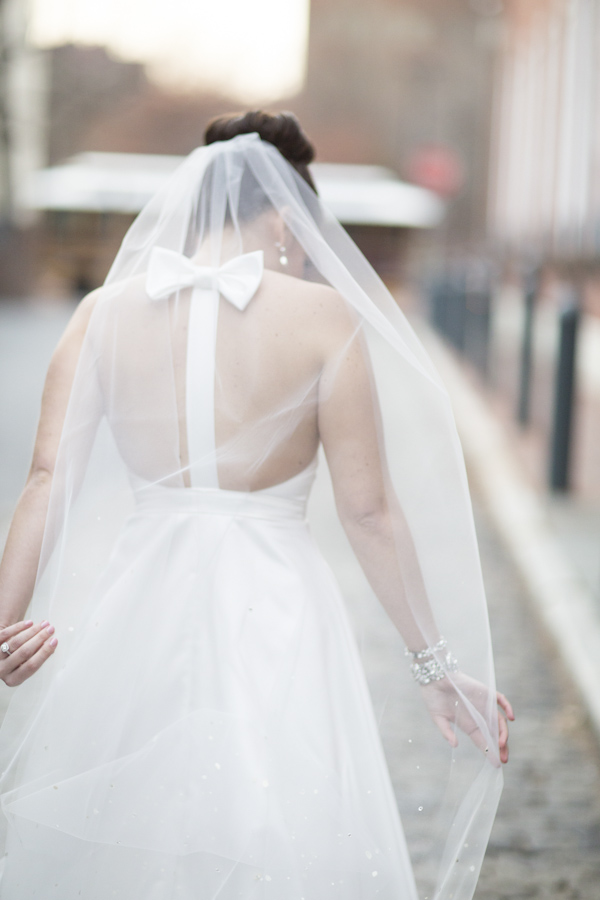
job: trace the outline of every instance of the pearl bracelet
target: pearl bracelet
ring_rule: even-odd
[[[435,653],[440,653],[447,647],[447,641],[442,637],[434,646],[417,651],[405,650],[405,655],[411,657],[413,661],[409,668],[414,678],[420,685],[426,685],[433,681],[438,681],[444,678],[448,672],[454,672],[458,670],[458,662],[449,651],[445,653],[441,662],[435,658]]]

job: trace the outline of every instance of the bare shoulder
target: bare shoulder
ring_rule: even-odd
[[[90,303],[83,307],[84,299],[77,306],[52,355],[47,373],[44,394],[45,398],[51,392],[64,388],[66,382],[70,381],[87,328],[93,305]]]
[[[320,337],[324,347],[328,345],[339,345],[339,341],[346,341],[357,330],[358,318],[348,303],[338,291],[328,285],[311,282],[278,272],[269,271],[265,273],[264,284],[273,298],[282,308],[290,310],[294,317],[307,329]]]
[[[85,296],[77,305],[64,333],[61,343],[66,339],[76,336],[82,337],[86,330],[93,312],[100,298],[102,289],[98,288]]]
[[[123,313],[133,304],[148,300],[144,288],[145,275],[138,275],[126,281],[111,285],[102,285],[85,296],[78,304],[63,336],[63,340],[81,342],[97,309],[100,314],[100,307],[104,312],[103,321],[111,317],[117,308]]]
[[[263,280],[264,286],[281,298],[286,297],[293,301],[299,300],[317,307],[327,308],[335,306],[343,306],[345,302],[339,292],[328,285],[302,279],[286,273],[269,270],[265,270]]]

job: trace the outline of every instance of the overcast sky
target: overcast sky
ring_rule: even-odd
[[[149,67],[149,74],[161,83],[179,88],[210,88],[245,102],[272,101],[293,93],[301,86],[304,77],[308,32],[309,0],[32,0],[31,38],[39,45],[46,46],[70,42],[105,45],[123,59],[145,62]]]

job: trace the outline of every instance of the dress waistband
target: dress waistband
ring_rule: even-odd
[[[265,492],[247,492],[205,488],[168,488],[160,486],[149,486],[134,491],[136,503],[136,512],[147,514],[177,514],[218,515],[273,520],[288,520],[303,521],[306,517],[306,504],[304,500],[270,495]]]

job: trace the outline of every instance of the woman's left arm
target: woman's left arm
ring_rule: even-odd
[[[32,596],[36,578],[55,463],[75,371],[84,337],[97,296],[96,291],[81,301],[70,321],[52,357],[44,386],[40,418],[35,442],[32,462],[25,486],[17,505],[9,532],[0,568],[0,629],[5,629],[22,620]]]

